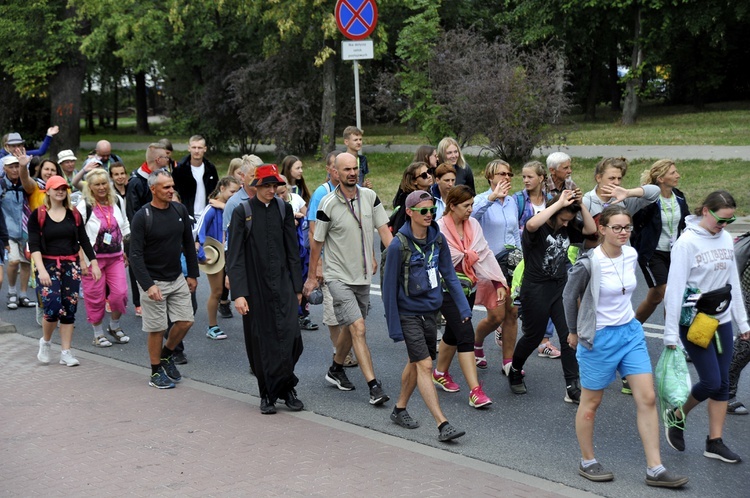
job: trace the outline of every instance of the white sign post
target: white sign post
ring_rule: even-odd
[[[357,128],[362,129],[361,122],[359,79],[358,75],[359,71],[359,67],[358,60],[374,59],[374,55],[373,40],[362,40],[354,41],[346,40],[342,42],[342,60],[353,60],[355,95],[356,121]]]

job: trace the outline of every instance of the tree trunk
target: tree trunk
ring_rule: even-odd
[[[596,59],[598,59],[594,57],[591,62],[589,74],[590,79],[589,84],[588,93],[586,101],[585,120],[588,121],[595,121],[596,117],[596,107],[598,102],[600,71],[600,65]]]
[[[608,78],[610,90],[610,102],[611,100],[610,109],[613,111],[617,112],[621,111],[622,90],[619,82],[617,58],[616,56],[611,56],[610,58],[608,70]]]
[[[117,130],[118,126],[119,106],[119,76],[116,76],[113,80],[113,118],[112,122],[113,130]]]
[[[87,97],[86,98],[86,126],[89,134],[95,134],[94,115],[94,111],[91,75],[89,74],[86,78]]]
[[[321,156],[324,157],[335,148],[335,124],[336,102],[336,79],[335,60],[334,56],[329,56],[323,65],[323,86],[322,105],[321,126],[319,148]],[[332,42],[327,42],[327,44],[332,44]]]
[[[136,110],[136,132],[140,135],[148,135],[150,132],[148,121],[148,108],[145,72],[140,71],[135,74]]]
[[[80,146],[80,125],[82,94],[86,73],[86,61],[79,53],[77,57],[69,59],[67,63],[59,66],[55,75],[51,78],[49,86],[51,109],[51,125],[58,125],[60,130],[51,144],[49,151],[50,157],[55,157],[60,150],[69,149],[77,150]]]
[[[631,65],[626,85],[626,94],[623,107],[622,124],[628,126],[635,124],[637,118],[638,108],[638,97],[637,92],[641,84],[641,79],[639,75],[643,56],[640,39],[641,37],[641,11],[639,6],[636,11],[636,15],[633,44],[633,51],[631,59]]]

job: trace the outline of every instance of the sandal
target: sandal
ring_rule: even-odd
[[[19,299],[19,306],[29,308],[36,307],[36,303],[29,300],[29,298],[25,296],[24,296]]]
[[[125,344],[129,342],[130,338],[123,332],[121,328],[112,329],[108,325],[107,331],[113,338],[115,343],[121,344]]]
[[[96,335],[93,340],[92,343],[94,346],[103,348],[106,347],[111,347],[113,344],[103,335]]]

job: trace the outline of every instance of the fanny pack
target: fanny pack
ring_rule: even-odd
[[[463,292],[467,298],[471,295],[474,290],[474,284],[468,276],[461,272],[455,272],[461,286]],[[444,278],[442,281],[442,287],[444,292],[449,292],[445,282]]]
[[[696,311],[710,315],[716,315],[722,313],[728,309],[732,299],[731,292],[732,287],[730,283],[718,289],[704,293],[703,292],[695,305]]]
[[[703,348],[707,348],[712,338],[716,337],[716,345],[718,354],[722,354],[721,344],[717,332],[720,321],[713,316],[719,314],[727,310],[731,302],[731,285],[727,284],[721,288],[701,294],[694,307],[697,313],[690,324],[687,335],[687,340],[694,344]]]

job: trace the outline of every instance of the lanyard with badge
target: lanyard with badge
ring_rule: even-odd
[[[97,201],[96,206],[99,210],[100,215],[101,215],[105,218],[106,222],[105,230],[102,241],[105,245],[109,245],[112,243],[111,222],[111,216],[109,212],[103,209],[101,205]]]
[[[660,196],[660,200],[661,208],[665,218],[667,219],[667,227],[666,231],[669,238],[670,251],[676,240],[676,231],[674,228],[674,223],[677,207],[677,202],[674,194],[668,199]]]
[[[361,220],[355,212],[354,207],[354,199],[348,201],[344,195],[344,197],[346,206],[356,221],[358,225],[360,230],[362,251],[363,263],[363,273],[366,278],[367,276],[367,258],[365,248],[365,241],[364,232]],[[357,210],[361,215],[362,211],[361,206],[361,197],[357,191],[356,201],[357,199]]]
[[[426,257],[419,244],[414,243],[413,245],[417,252],[424,258],[431,289],[437,288],[439,284],[437,273],[437,268],[434,260],[435,250],[437,243],[432,244],[431,250],[429,258]]]

